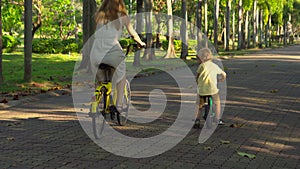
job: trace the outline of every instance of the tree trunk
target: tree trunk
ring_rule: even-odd
[[[2,17],[0,17],[0,50],[1,48],[0,53],[0,83],[1,85],[4,81],[3,73],[2,64],[2,46],[3,48],[2,39]],[[0,2],[0,16],[2,16],[2,9],[1,11],[2,7],[2,0]]]
[[[272,23],[271,19],[272,21],[272,16],[270,11],[268,22],[268,32],[269,46],[270,48],[272,45],[272,38],[271,40],[272,36],[272,30],[270,28]]]
[[[286,45],[287,45],[287,21],[285,17],[284,19],[283,32],[283,44]]]
[[[218,51],[218,25],[219,9],[219,0],[215,0],[214,9],[214,27],[213,25],[214,29],[214,46],[216,51]]]
[[[263,45],[262,41],[263,37],[263,9],[261,9],[259,13],[259,23],[260,21],[259,26],[259,47],[262,48],[263,46],[261,45]]]
[[[244,28],[247,29],[247,43],[246,47],[249,48],[250,48],[251,40],[251,36],[250,29],[251,25],[250,16],[250,11],[247,11],[247,18],[248,16],[247,23],[248,21],[247,25],[248,26]]]
[[[141,33],[142,31],[143,19],[142,17],[143,13],[142,15],[143,9],[143,0],[138,0],[137,3],[137,13],[136,17],[137,15],[136,22],[137,22],[136,25],[136,30],[140,37],[142,37]],[[137,50],[134,54],[134,59],[133,66],[138,66],[142,65],[140,63],[140,55],[141,51],[139,50]]]
[[[248,30],[249,32],[248,26],[249,28],[249,11],[246,11],[245,24],[245,30],[244,28],[245,32],[245,36],[244,43],[245,48],[248,48],[249,44],[249,34]]]
[[[182,6],[181,10],[182,12],[182,16],[183,20],[182,21],[180,31],[182,44],[181,42],[181,54],[180,58],[186,60],[186,58],[188,54],[188,43],[187,38],[188,40],[187,33],[188,35],[187,26],[187,4],[186,0],[182,0]]]
[[[86,69],[90,71],[90,52],[93,42],[92,35],[93,35],[95,31],[96,25],[94,17],[96,9],[96,4],[95,0],[83,0],[83,18],[82,16],[83,24],[83,38],[84,50],[82,53],[82,60],[79,69]]]
[[[172,8],[172,4],[171,0],[167,0],[167,6],[168,22],[168,32],[167,36],[168,40],[168,47],[167,52],[165,56],[165,58],[175,58],[176,56],[174,45],[173,30],[173,21]]]
[[[225,41],[224,47],[225,45],[225,50],[228,51],[229,51],[229,47],[230,33],[230,16],[231,4],[231,0],[227,0],[226,9],[226,33],[224,43]]]
[[[239,0],[238,9],[238,50],[241,50],[242,48],[243,37],[242,28],[243,13],[242,10],[242,0]]]
[[[254,0],[253,7],[253,47],[255,48],[257,44],[257,0]]]
[[[26,82],[30,82],[32,79],[32,0],[25,0],[25,23],[24,42],[24,79]]]
[[[144,0],[145,12],[146,30],[146,43],[147,47],[144,51],[144,54],[143,59],[148,61],[151,60],[155,60],[154,50],[153,45],[152,25],[152,16],[153,0]]]
[[[232,50],[235,50],[235,33],[236,35],[235,28],[235,16],[236,12],[234,6],[232,9]]]
[[[203,41],[202,26],[202,0],[198,0],[197,7],[196,17],[197,33],[197,51],[201,49],[202,48],[204,47],[202,45]],[[207,40],[206,38],[205,40]]]
[[[161,20],[161,13],[157,12],[155,12],[155,18],[157,23],[156,38],[155,44],[155,48],[160,48],[160,38],[161,24],[162,23]]]
[[[204,0],[204,33],[206,37],[205,37],[206,39],[205,44],[206,42],[205,46],[208,47],[208,5],[207,1],[209,0]]]

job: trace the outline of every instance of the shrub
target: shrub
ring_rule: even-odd
[[[130,38],[121,38],[119,41],[120,44],[123,49],[127,47],[129,45],[135,42],[134,41],[134,40]]]
[[[2,37],[2,41],[4,52],[8,52],[9,53],[14,51],[17,47],[17,46],[21,44],[21,42],[19,38],[16,38],[10,35],[3,35]]]
[[[76,39],[68,39],[64,40],[56,39],[34,39],[33,42],[33,52],[38,53],[50,53],[52,54],[63,53],[65,54],[71,52],[80,52],[80,51],[82,47],[82,42],[81,40],[77,42]]]
[[[176,51],[180,51],[181,49],[181,40],[174,40],[174,47]],[[162,42],[162,46],[164,50],[167,50],[168,49],[168,45],[169,41],[167,40],[163,40]]]

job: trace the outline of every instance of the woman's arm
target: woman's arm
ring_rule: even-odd
[[[121,19],[123,19],[123,23],[124,23],[129,33],[137,43],[141,46],[146,46],[146,44],[142,41],[141,40],[139,36],[132,26],[130,22],[130,20],[128,16],[126,16]]]

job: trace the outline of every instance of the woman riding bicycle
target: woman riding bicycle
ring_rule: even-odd
[[[102,63],[110,65],[115,68],[115,72],[113,78],[113,84],[116,84],[117,102],[117,110],[120,111],[119,104],[122,104],[122,96],[123,96],[126,79],[125,72],[126,74],[126,66],[124,58],[125,58],[122,48],[119,42],[124,26],[129,33],[137,43],[141,46],[147,45],[143,42],[142,42],[137,33],[133,28],[130,22],[130,19],[127,13],[123,0],[104,0],[102,4],[95,14],[95,18],[97,26],[95,34],[95,39],[92,47],[90,56],[91,64],[92,71],[97,74],[96,79],[100,82],[104,76],[102,72],[98,70],[99,65]]]

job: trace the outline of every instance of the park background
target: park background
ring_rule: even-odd
[[[146,12],[142,18],[137,18],[134,26],[147,45],[154,48],[130,54],[127,60],[128,71],[146,73],[150,74],[157,69],[148,69],[153,65],[169,69],[175,66],[171,58],[179,58],[185,60],[189,64],[195,64],[195,52],[200,47],[199,42],[206,37],[213,45],[219,56],[231,57],[257,51],[264,48],[271,48],[280,47],[296,43],[299,39],[300,0],[217,0],[213,1],[201,0],[143,0],[125,0],[128,13],[132,16],[138,13]],[[71,88],[72,74],[76,61],[82,57],[82,67],[86,66],[89,61],[89,57],[80,55],[83,46],[95,31],[94,14],[97,8],[103,2],[99,0],[2,0],[1,7],[0,34],[1,38],[0,69],[0,103],[6,103],[10,100],[17,100],[21,97],[43,93],[64,88]],[[122,38],[119,43],[125,48],[132,42],[131,38]],[[181,17],[183,22],[179,24],[172,24],[172,18]],[[153,21],[157,23],[155,27],[150,26]],[[166,16],[173,16],[164,19],[160,19]],[[144,32],[154,32],[148,35]],[[173,36],[164,36],[168,34]]]

